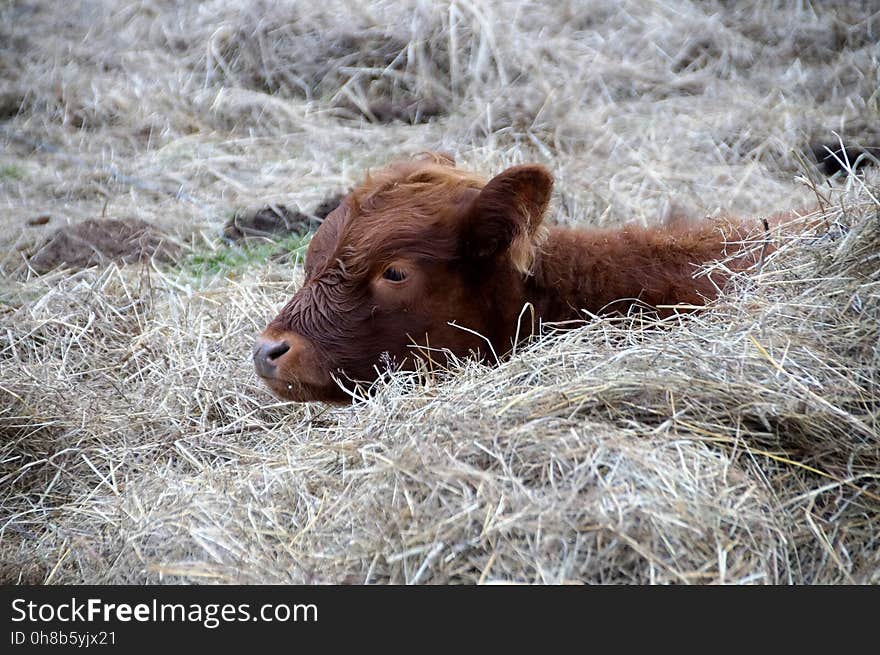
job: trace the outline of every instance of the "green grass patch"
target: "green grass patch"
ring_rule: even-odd
[[[21,167],[11,164],[8,164],[0,166],[0,179],[5,179],[20,180],[24,178],[24,171]]]
[[[196,252],[183,259],[180,269],[196,277],[212,277],[218,275],[225,275],[246,269],[252,266],[266,262],[271,256],[290,255],[291,262],[298,253],[302,258],[313,233],[306,234],[293,234],[276,241],[254,241],[243,244],[230,244],[221,246],[214,250]]]

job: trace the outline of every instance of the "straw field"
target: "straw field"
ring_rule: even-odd
[[[880,145],[880,13],[875,2],[436,1],[208,2],[29,0],[0,7],[0,580],[31,583],[879,583],[880,573],[880,180],[875,167],[825,176],[809,149],[817,142]],[[373,394],[348,407],[277,402],[255,376],[250,359],[252,340],[298,287],[303,246],[321,203],[354,185],[367,169],[426,150],[441,150],[488,176],[516,163],[541,161],[557,179],[548,221],[584,226],[659,222],[672,211],[762,218],[790,210],[807,217],[798,229],[772,233],[777,248],[754,270],[735,277],[709,309],[656,324],[643,317],[593,318],[574,330],[552,330],[496,367],[465,361],[435,376],[391,375]],[[269,206],[303,217],[301,232],[236,241],[228,221]]]

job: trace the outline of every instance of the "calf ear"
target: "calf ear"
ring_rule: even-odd
[[[481,191],[469,209],[465,220],[462,243],[462,253],[465,258],[484,258],[496,255],[509,249],[518,268],[527,268],[531,261],[535,241],[548,204],[553,184],[552,176],[544,166],[534,164],[511,167],[492,179]]]

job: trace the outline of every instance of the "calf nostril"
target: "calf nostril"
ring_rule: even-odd
[[[277,375],[276,368],[281,357],[291,350],[290,343],[286,341],[265,340],[259,337],[253,353],[253,359],[256,370],[259,375],[268,378],[273,378]]]
[[[268,360],[274,360],[280,357],[290,350],[290,345],[286,342],[280,342],[271,346],[266,350],[265,354]]]

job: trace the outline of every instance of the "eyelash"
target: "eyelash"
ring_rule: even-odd
[[[393,267],[389,267],[384,271],[383,276],[384,279],[397,282],[404,280],[406,277],[405,273],[399,269]]]

